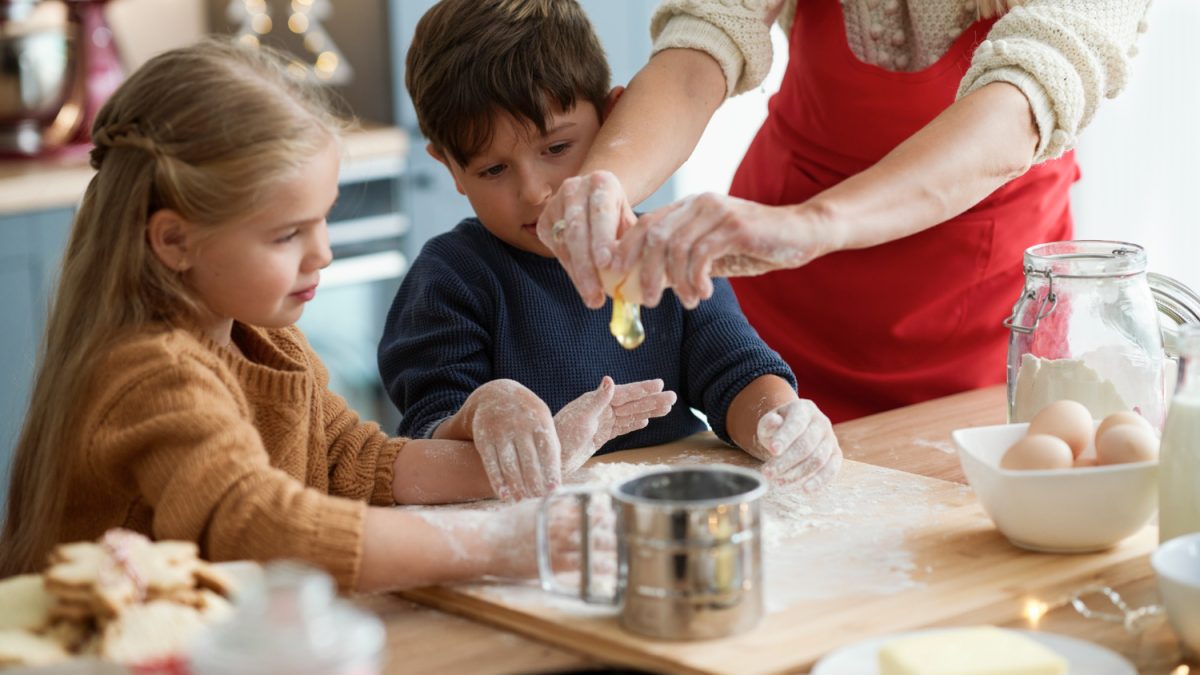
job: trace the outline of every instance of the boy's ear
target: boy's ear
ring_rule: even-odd
[[[148,242],[156,257],[169,268],[177,272],[187,271],[192,265],[192,255],[194,251],[192,236],[193,226],[176,211],[169,209],[160,209],[152,214],[149,219],[147,232]]]
[[[606,97],[604,107],[601,116],[601,124],[605,121],[611,113],[617,102],[625,90],[625,87],[619,85],[612,88]]]
[[[429,155],[444,166],[450,172],[455,184],[456,190],[462,195],[467,195],[459,179],[458,175],[455,171],[450,162],[440,150],[436,146],[431,143],[427,143],[426,150]]]

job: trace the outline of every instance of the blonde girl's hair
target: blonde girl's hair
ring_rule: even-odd
[[[177,272],[161,263],[147,243],[148,216],[160,209],[172,209],[199,226],[214,228],[259,210],[273,186],[317,155],[343,128],[322,91],[294,76],[283,58],[268,50],[240,45],[229,40],[211,39],[154,57],[122,84],[98,114],[93,127],[92,165],[96,170],[74,220],[46,330],[30,405],[16,448],[0,553],[0,577],[42,569],[49,549],[58,542],[67,501],[65,478],[84,442],[77,427],[96,364],[121,335],[148,324],[180,325],[195,318],[200,306]]]

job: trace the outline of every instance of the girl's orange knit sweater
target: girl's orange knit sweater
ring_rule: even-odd
[[[122,526],[156,538],[196,541],[204,558],[215,560],[292,558],[307,561],[332,573],[342,588],[353,588],[358,576],[366,505],[393,505],[393,464],[406,439],[387,438],[374,423],[363,423],[328,386],[328,375],[298,329],[266,330],[235,323],[232,337],[241,355],[189,330],[155,326],[124,340],[102,359],[81,410],[74,461],[64,469],[69,495],[61,531],[63,541],[93,540],[110,527]]]

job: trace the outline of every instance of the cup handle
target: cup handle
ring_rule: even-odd
[[[593,494],[598,490],[587,486],[567,486],[558,488],[543,498],[537,512],[536,527],[537,554],[540,585],[545,592],[581,599],[590,604],[600,604],[615,605],[617,601],[617,593],[610,596],[592,594],[591,558],[593,553],[591,545],[591,528],[589,511]],[[580,512],[581,558],[579,589],[574,589],[560,583],[555,579],[551,562],[549,539],[549,507],[554,500],[560,498],[574,498],[579,502]]]

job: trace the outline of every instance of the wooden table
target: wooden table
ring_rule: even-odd
[[[359,598],[362,604],[382,616],[388,631],[389,672],[520,673],[597,669],[604,666],[586,658],[503,630],[427,608],[390,594]],[[949,437],[951,429],[1005,422],[1004,390],[1001,386],[960,394],[847,422],[834,427],[847,459],[961,483],[966,482]],[[1182,658],[1177,640],[1164,619],[1149,620],[1147,629],[1132,635],[1122,625],[1082,617],[1070,604],[1071,597],[1079,588],[1061,588],[1058,597],[1038,598],[1044,605],[1031,605],[1028,618],[1006,624],[1015,628],[1031,628],[1081,638],[1109,647],[1133,661],[1142,674],[1184,675],[1189,671]],[[1118,581],[1096,578],[1097,585],[1109,584],[1134,608],[1158,601],[1153,571],[1147,558],[1133,575]],[[624,462],[653,451],[653,449],[630,451],[612,456]],[[1112,610],[1099,595],[1087,597],[1092,608]],[[1200,672],[1194,663],[1191,672]]]

